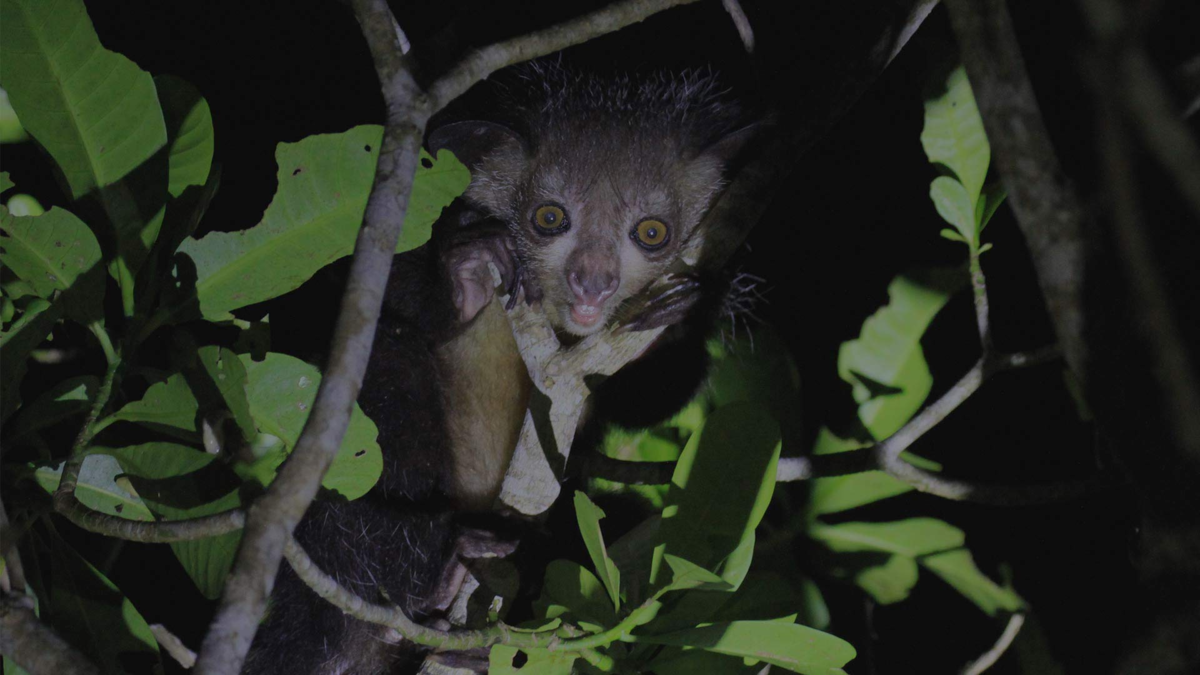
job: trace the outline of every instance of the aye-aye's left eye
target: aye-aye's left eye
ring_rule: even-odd
[[[647,219],[638,223],[630,233],[632,239],[646,250],[654,250],[663,247],[669,240],[670,231],[668,226],[659,220]]]

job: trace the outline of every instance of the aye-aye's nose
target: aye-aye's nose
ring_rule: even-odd
[[[576,271],[572,271],[568,277],[570,287],[580,302],[590,305],[598,305],[602,303],[616,291],[620,282],[618,276],[609,271],[593,270],[585,270],[582,276]]]

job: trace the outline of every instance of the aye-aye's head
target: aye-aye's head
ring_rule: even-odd
[[[691,74],[674,77],[655,75],[641,81],[625,78],[606,80],[574,74],[557,67],[536,64],[522,73],[527,88],[508,92],[508,113],[517,113],[507,126],[483,121],[459,122],[433,132],[430,146],[451,148],[473,171],[466,197],[470,202],[508,223],[528,279],[541,294],[543,310],[554,328],[578,335],[592,334],[605,326],[616,307],[665,273],[723,185],[724,166],[752,134],[732,106],[721,98],[712,78]]]

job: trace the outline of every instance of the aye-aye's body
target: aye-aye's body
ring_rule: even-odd
[[[564,337],[589,335],[610,324],[618,307],[667,272],[723,184],[725,165],[750,134],[739,129],[736,110],[721,101],[711,79],[695,76],[599,81],[553,67],[533,66],[524,70],[524,85],[511,89],[499,120],[459,122],[436,129],[427,140],[431,151],[449,148],[473,171],[465,196],[444,215],[429,246],[397,257],[359,405],[379,426],[385,474],[368,496],[351,503],[315,502],[295,534],[319,565],[365,599],[381,601],[381,594],[418,618],[444,602],[443,581],[464,546],[449,514],[492,509],[527,407],[530,383],[493,284],[489,262],[498,269],[509,294],[539,309]],[[395,634],[350,619],[303,586],[289,569],[280,573],[270,615],[255,642],[246,672],[281,673],[389,673],[404,650],[394,648]],[[703,376],[703,349],[691,349],[699,357],[682,392],[664,397],[661,388],[605,396],[605,389],[620,384],[624,370],[597,391],[599,415],[611,400],[633,405],[629,419],[644,425],[666,416],[686,402]],[[634,318],[640,328],[692,324],[699,308],[720,303],[711,287],[698,281]],[[627,367],[631,378],[645,379],[647,362]],[[675,349],[658,347],[669,361]]]

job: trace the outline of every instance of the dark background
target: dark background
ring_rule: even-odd
[[[789,347],[803,378],[803,418],[810,437],[821,424],[844,430],[854,418],[854,400],[836,372],[837,345],[856,336],[865,317],[887,302],[886,285],[896,274],[913,267],[962,265],[966,247],[937,236],[943,226],[927,195],[936,174],[920,147],[924,95],[957,57],[945,10],[939,7],[873,88],[798,161],[790,183],[751,234],[739,268],[764,278],[751,330],[774,326]],[[101,41],[152,74],[175,74],[193,82],[211,105],[222,184],[201,228],[236,231],[256,224],[275,191],[275,145],[383,120],[383,107],[370,58],[351,13],[336,2],[107,2],[86,3]],[[876,504],[852,519],[889,519],[928,514],[961,526],[981,568],[997,579],[1008,573],[1045,631],[1027,626],[1025,641],[1045,638],[1054,657],[1072,673],[1104,672],[1137,625],[1135,576],[1128,559],[1136,545],[1138,509],[1130,492],[1116,489],[1085,501],[1051,507],[999,508],[954,503],[914,494]],[[626,70],[712,66],[746,101],[792,101],[802,124],[806,107],[820,107],[840,82],[829,79],[838,62],[869,47],[873,27],[895,10],[888,2],[860,0],[835,3],[746,3],[766,75],[759,81],[727,16],[716,1],[669,11],[627,30],[569,51],[568,59],[586,68]],[[981,481],[1033,482],[1088,473],[1106,440],[1080,419],[1057,364],[999,376],[914,448],[944,464],[948,474]],[[988,648],[1002,628],[938,579],[924,573],[911,599],[890,607],[874,607],[853,590],[822,579],[835,621],[830,631],[852,641],[859,651],[850,673],[951,673]],[[1097,198],[1092,135],[1094,112],[1078,70],[1087,46],[1073,3],[1016,2],[1013,11],[1029,69],[1064,164],[1087,200]],[[464,50],[577,15],[593,2],[448,2],[395,4],[398,18],[431,74]],[[985,256],[996,345],[1006,351],[1036,348],[1054,340],[1020,232],[1004,207],[985,232],[995,248]],[[978,347],[969,295],[961,292],[938,317],[923,343],[934,377],[934,398],[976,361]],[[158,555],[161,582],[142,596],[118,579],[150,622],[167,621],[189,645],[198,645],[207,616],[179,628],[178,609],[199,599],[164,547],[128,546],[124,555]],[[1179,313],[1189,315],[1197,302],[1191,269],[1197,236],[1168,201],[1156,204],[1157,244]],[[1159,64],[1167,69],[1195,51],[1200,6],[1163,2],[1149,43]],[[45,162],[29,144],[5,147],[5,166],[19,186],[48,206],[62,203]],[[1159,425],[1156,401],[1127,410],[1140,424]],[[1016,649],[993,672],[1018,672]],[[1047,672],[1044,667],[1023,659],[1028,672]],[[1143,368],[1132,354],[1130,369]]]

